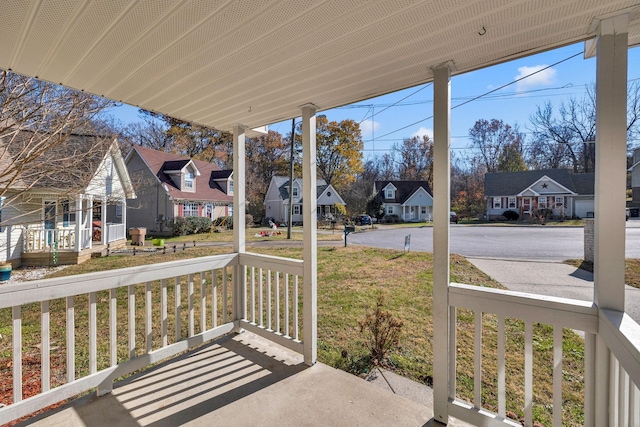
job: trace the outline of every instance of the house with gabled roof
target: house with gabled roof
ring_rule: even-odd
[[[412,222],[429,221],[433,220],[433,198],[432,191],[427,181],[387,180],[374,182],[373,194],[381,197],[384,202],[385,215],[397,215],[404,221]]]
[[[289,178],[281,176],[273,176],[270,182],[264,202],[265,210],[265,217],[271,218],[278,223],[288,223],[289,213],[289,205],[290,195],[288,191],[292,191],[291,197],[293,209],[292,218],[292,223],[302,223],[302,207],[303,203],[302,190],[302,178],[294,178],[293,185],[290,190]],[[342,198],[332,185],[328,184],[322,179],[317,179],[317,201],[316,216],[318,220],[325,218],[331,218],[336,216],[335,204],[339,204],[346,205]]]
[[[103,245],[115,248],[126,244],[126,199],[134,200],[136,196],[116,139],[107,142],[102,136],[74,134],[65,137],[66,143],[51,146],[22,169],[9,166],[14,162],[20,163],[25,148],[41,137],[29,131],[20,131],[17,136],[0,138],[0,166],[7,172],[0,180],[0,188],[3,194],[0,198],[0,262],[8,262],[15,266],[41,266],[77,264],[90,259],[92,250]]]
[[[170,224],[175,217],[205,217],[213,220],[221,216],[231,216],[233,212],[233,170],[223,170],[213,163],[188,158],[169,153],[138,146],[134,146],[126,156],[125,163],[138,188],[136,201],[130,201],[128,208],[128,216],[131,227],[143,227],[155,234],[167,234],[171,233]]]
[[[505,211],[510,210],[519,213],[521,219],[529,218],[532,212],[539,209],[551,209],[553,217],[564,218],[578,218],[593,217],[594,207],[594,173],[572,174],[568,169],[550,169],[529,171],[492,173],[485,174],[485,185],[486,215],[488,220],[502,219]]]

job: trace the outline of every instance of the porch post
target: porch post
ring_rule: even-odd
[[[125,237],[126,235],[126,219],[127,211],[126,206],[127,208],[126,202],[126,198],[123,198],[120,202],[122,205],[122,221],[123,227],[125,231]]]
[[[304,262],[303,285],[303,348],[305,364],[312,365],[316,363],[317,354],[317,214],[316,145],[316,107],[310,103],[302,107],[303,183],[303,258]]]
[[[434,176],[434,192],[433,263],[433,354],[434,416],[435,420],[445,424],[448,422],[448,400],[450,393],[453,398],[454,390],[449,390],[450,383],[449,372],[449,318],[448,287],[450,282],[449,259],[450,162],[449,142],[450,138],[450,69],[448,64],[443,64],[433,70],[434,76]]]
[[[74,251],[76,252],[80,252],[82,248],[82,240],[81,236],[82,232],[82,223],[83,215],[82,217],[83,207],[83,195],[79,194],[77,197],[75,203],[75,237],[74,241],[75,246]]]
[[[107,198],[103,197],[101,201],[101,244],[106,246],[107,242],[107,227],[106,223],[107,217]]]
[[[626,136],[628,25],[629,18],[627,14],[600,20],[596,45],[597,60],[596,65],[596,144],[594,262],[594,301],[599,308],[624,311],[625,229],[624,209],[626,200],[626,153],[627,143]],[[609,350],[599,335],[596,344],[596,378],[595,421],[588,420],[594,425],[607,425],[609,421],[609,387],[610,381]]]
[[[88,209],[87,207],[86,225],[89,230],[89,239],[88,248],[91,249],[93,240],[92,241],[93,233],[93,227],[92,223],[93,219],[93,196],[89,195],[87,197]]]
[[[234,237],[233,250],[235,254],[246,253],[246,246],[245,215],[246,211],[245,188],[246,183],[245,172],[245,128],[240,125],[233,126],[233,174],[234,180],[233,209],[233,229]],[[241,265],[235,266],[235,279],[233,297],[233,313],[234,319],[237,323],[236,332],[240,332],[239,321],[244,317],[243,308],[247,306],[244,301],[245,295],[244,291],[245,287],[245,268]]]

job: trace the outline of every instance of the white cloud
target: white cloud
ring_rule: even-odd
[[[376,131],[380,129],[380,123],[375,121],[369,120],[368,119],[361,122],[360,125],[361,134],[363,138],[367,138],[372,136],[375,132]]]
[[[520,92],[539,86],[546,86],[555,83],[557,71],[553,68],[548,68],[542,71],[540,71],[548,65],[536,65],[531,67],[527,66],[519,67],[518,70],[519,74],[515,76],[514,80],[516,80],[529,75],[538,71],[539,72],[516,83],[516,90]]]
[[[417,131],[412,134],[411,137],[421,137],[425,135],[429,137],[431,139],[433,139],[433,130],[424,127],[420,127]]]

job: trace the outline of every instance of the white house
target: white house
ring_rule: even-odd
[[[568,169],[552,169],[546,170],[494,173],[485,174],[485,192],[487,219],[499,219],[505,211],[511,210],[519,213],[521,219],[528,218],[535,209],[551,209],[554,217],[580,218],[593,217],[594,209],[594,173],[572,174]]]
[[[84,135],[71,135],[66,144],[51,148],[41,155],[30,168],[41,169],[42,173],[21,173],[8,187],[0,203],[0,261],[8,261],[15,265],[43,265],[79,263],[89,259],[91,246],[109,244],[113,247],[126,244],[126,198],[135,199],[133,187],[116,139],[108,145],[98,141],[101,137]],[[67,159],[71,155],[82,159],[73,168],[65,167],[52,168],[47,166]],[[9,164],[16,154],[12,143],[3,152],[3,164]]]
[[[272,218],[277,222],[282,222],[287,223],[289,216],[289,177],[273,176],[270,183],[264,202],[265,208],[265,217]],[[317,204],[316,213],[318,220],[335,215],[335,204],[340,204],[345,205],[345,202],[332,185],[327,185],[323,179],[317,179]],[[292,204],[293,208],[292,223],[302,223],[302,206],[303,202],[302,191],[302,178],[297,178],[293,180],[292,195]]]
[[[373,190],[375,195],[379,195],[383,199],[384,203],[385,215],[397,215],[404,221],[431,221],[433,218],[433,198],[430,186],[427,181],[414,181],[389,180],[385,181],[375,181]]]

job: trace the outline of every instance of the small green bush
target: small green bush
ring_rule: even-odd
[[[230,229],[234,228],[233,227],[233,218],[230,216],[220,216],[213,221],[213,226],[216,227],[224,227]]]
[[[211,220],[206,217],[174,217],[172,224],[172,232],[174,236],[179,236],[209,232],[211,231]]]

